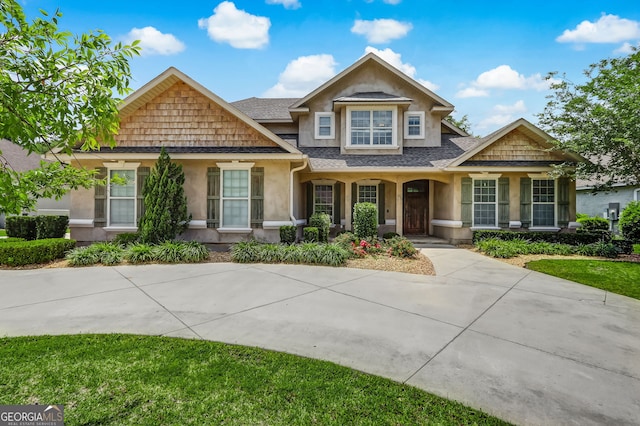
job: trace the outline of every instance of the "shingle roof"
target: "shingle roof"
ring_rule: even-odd
[[[506,161],[496,160],[490,160],[488,161],[466,161],[461,164],[461,166],[485,166],[506,167],[539,166],[548,166],[552,164],[557,165],[567,163],[561,160],[557,161],[529,161],[515,160],[511,161],[507,160]]]
[[[2,156],[13,170],[22,172],[33,169],[38,168],[41,160],[40,154],[33,153],[29,154],[27,150],[24,149],[20,146],[6,139],[0,139],[0,152],[2,152]],[[1,158],[0,161],[4,162]]]
[[[310,163],[313,170],[342,170],[348,168],[414,168],[418,167],[431,168],[444,168],[461,155],[476,146],[480,140],[472,137],[457,137],[450,135],[443,135],[441,139],[442,143],[441,147],[404,147],[402,155],[376,155],[340,154],[340,147],[298,147],[301,151],[309,156]]]
[[[235,154],[243,154],[247,153],[252,154],[277,153],[287,153],[286,150],[280,147],[257,147],[253,146],[233,147],[207,146],[166,146],[165,148],[168,153],[201,153],[224,154],[228,153]],[[99,151],[105,153],[160,153],[161,147],[157,146],[144,146],[122,147],[117,146],[113,148],[104,147]]]
[[[299,100],[298,98],[260,98],[253,97],[229,103],[256,121],[269,120],[292,121],[289,111],[289,106]]]

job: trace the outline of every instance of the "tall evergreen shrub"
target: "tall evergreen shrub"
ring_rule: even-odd
[[[619,223],[620,228],[624,237],[629,240],[633,241],[635,243],[640,243],[640,201],[633,201],[628,204],[622,212]]]
[[[377,236],[378,214],[376,204],[365,202],[363,203],[356,203],[354,206],[354,234],[360,239],[369,239]]]
[[[191,216],[187,214],[187,201],[184,191],[185,176],[181,166],[172,162],[168,154],[163,147],[158,160],[145,182],[143,189],[145,208],[144,212],[139,221],[138,227],[141,241],[147,243],[158,243],[173,239],[187,229]]]

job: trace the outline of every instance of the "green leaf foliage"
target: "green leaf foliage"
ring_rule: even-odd
[[[552,94],[548,96],[548,102],[543,112],[538,115],[539,125],[557,139],[552,141],[558,148],[576,152],[590,161],[579,165],[578,172],[580,176],[595,179],[602,182],[604,187],[609,187],[617,182],[632,183],[640,183],[640,168],[637,163],[640,156],[640,95],[640,52],[637,47],[632,47],[631,53],[626,56],[602,60],[589,66],[585,72],[586,82],[582,84],[573,83],[563,78],[558,79],[558,73],[550,73]]]
[[[139,221],[138,228],[141,242],[158,243],[173,240],[188,228],[188,224],[192,216],[187,214],[187,200],[184,194],[184,186],[185,178],[182,166],[172,162],[169,155],[163,147],[158,160],[145,182],[143,190],[145,210]]]
[[[640,243],[640,201],[629,202],[621,214],[619,224],[621,230],[625,238],[635,243]]]
[[[46,263],[54,260],[63,258],[66,252],[72,249],[75,245],[76,241],[59,238],[60,239],[44,239],[40,240],[12,242],[0,244],[0,265],[17,266]]]
[[[324,243],[328,242],[329,235],[330,231],[331,219],[329,215],[325,213],[315,212],[309,219],[309,225],[318,229],[318,241]]]
[[[76,145],[85,150],[98,149],[100,145],[115,145],[114,137],[119,127],[118,97],[130,93],[129,85],[131,74],[128,60],[140,53],[140,48],[134,43],[130,46],[112,42],[110,37],[99,30],[76,35],[59,29],[58,21],[62,14],[58,11],[52,14],[41,11],[41,16],[28,21],[19,1],[3,0],[0,4],[0,136],[10,140],[28,151],[41,154],[56,149],[68,155]],[[91,171],[63,167],[59,164],[41,165],[38,170],[20,173],[5,161],[0,161],[0,211],[16,214],[32,208],[37,198],[60,197],[73,188],[92,184]]]
[[[365,202],[363,203],[356,203],[354,206],[354,224],[353,222],[355,236],[360,239],[371,239],[377,237],[378,215],[376,204]]]

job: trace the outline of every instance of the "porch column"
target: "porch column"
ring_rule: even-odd
[[[396,228],[395,232],[400,235],[403,235],[403,217],[404,219],[403,211],[404,207],[403,202],[403,182],[396,182]]]
[[[345,202],[345,230],[349,231],[353,231],[352,226],[352,195],[353,197],[352,190],[352,181],[345,181],[345,192],[344,196]]]

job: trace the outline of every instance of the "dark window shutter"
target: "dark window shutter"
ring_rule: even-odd
[[[98,227],[102,227],[106,226],[107,204],[107,196],[106,185],[96,185],[94,188],[94,198],[95,202],[94,213],[94,226]],[[98,167],[96,177],[98,179],[105,179],[107,175],[107,169],[104,167]]]
[[[463,177],[461,181],[461,218],[464,226],[469,228],[472,224],[472,218],[473,196],[473,182],[472,178],[468,177]]]
[[[508,177],[498,178],[498,226],[502,228],[509,228],[510,212],[510,208],[509,179]]]
[[[262,228],[262,223],[264,219],[264,167],[254,167],[251,171],[251,228]]]
[[[378,186],[378,192],[377,196],[378,200],[378,221],[379,225],[385,225],[385,186],[382,182]]]
[[[136,219],[138,223],[140,219],[144,214],[145,210],[144,199],[144,193],[143,189],[146,181],[150,174],[150,167],[139,167],[137,170],[137,197],[136,204],[137,202],[136,211]]]
[[[220,169],[217,167],[209,167],[207,170],[207,228],[218,228],[220,225]]]
[[[338,182],[334,184],[333,195],[334,199],[333,210],[333,223],[340,226],[341,212],[341,184],[342,183]]]
[[[557,196],[558,226],[563,227],[567,227],[569,223],[570,217],[570,203],[569,190],[570,182],[569,178],[563,177],[558,179],[557,188],[558,193]]]
[[[520,178],[520,219],[523,228],[528,228],[531,223],[531,192],[532,194],[531,185],[532,185],[531,178],[526,177]]]
[[[308,220],[314,212],[314,186],[312,182],[308,182],[306,185],[306,191],[307,195],[306,204],[306,214]]]
[[[354,207],[357,202],[358,196],[358,190],[357,185],[356,183],[352,183],[351,188],[351,222],[353,225],[354,219]]]

